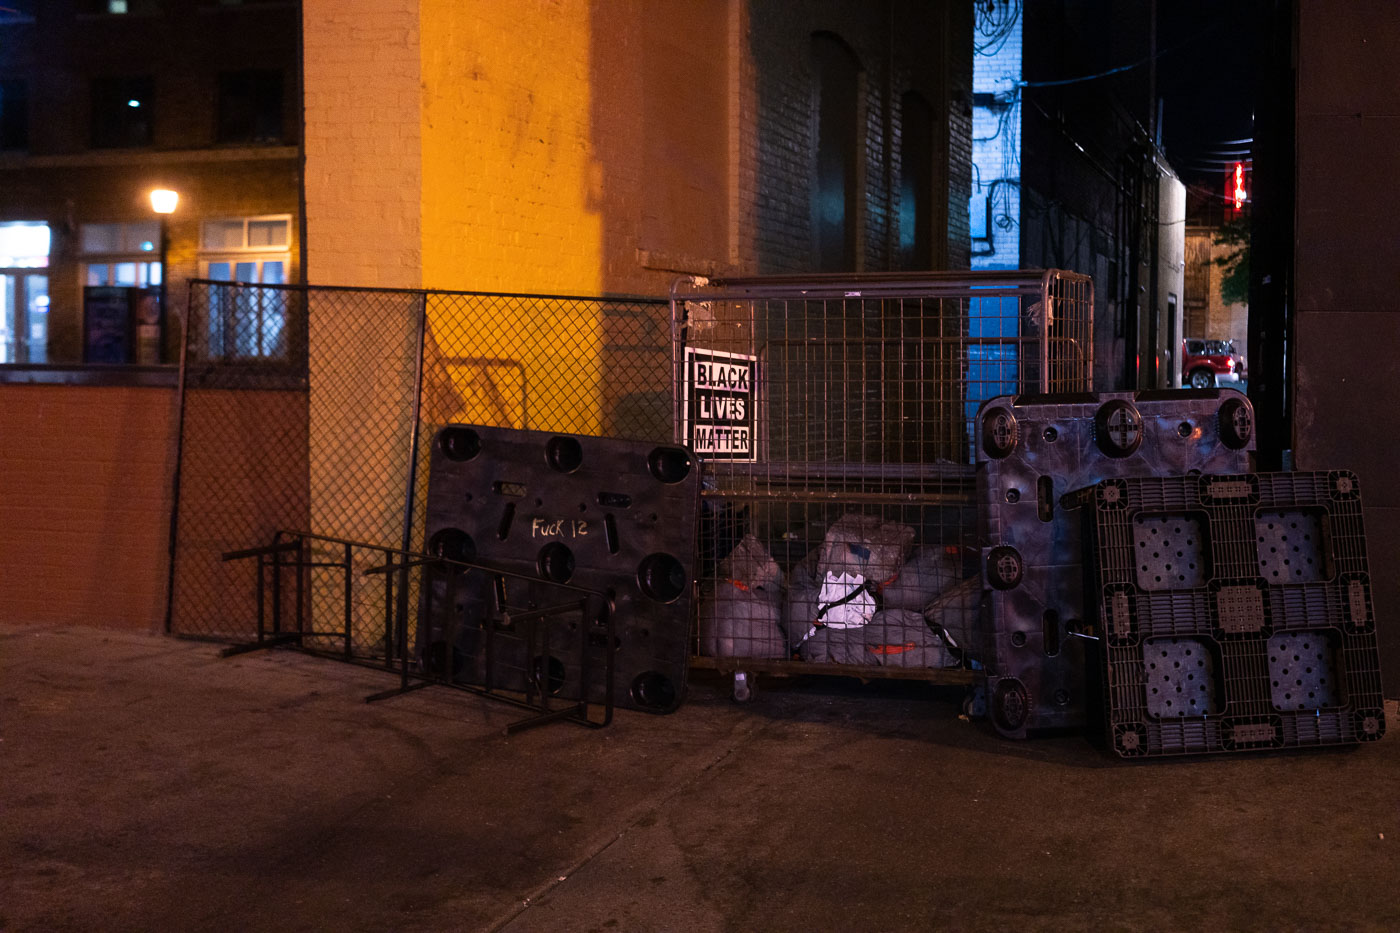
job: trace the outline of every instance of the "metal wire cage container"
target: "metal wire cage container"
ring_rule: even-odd
[[[1093,285],[1084,274],[1051,270],[677,280],[671,294],[676,439],[706,461],[700,536],[700,597],[692,664],[736,672],[736,696],[749,673],[807,671],[969,682],[962,652],[977,622],[982,593],[972,459],[973,419],[981,402],[999,395],[1091,390]]]

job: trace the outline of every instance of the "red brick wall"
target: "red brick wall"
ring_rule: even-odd
[[[307,395],[304,391],[190,389],[186,395],[185,432],[181,481],[180,545],[171,630],[185,634],[251,637],[256,628],[255,564],[248,561],[225,563],[220,558],[221,553],[269,544],[276,530],[305,530],[309,524]]]
[[[77,623],[140,630],[156,629],[163,623],[176,415],[176,391],[168,388],[100,387],[41,385],[0,385],[0,586],[0,618],[13,623]]]

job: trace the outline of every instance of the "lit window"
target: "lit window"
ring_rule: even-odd
[[[50,233],[47,224],[36,222],[0,223],[0,363],[47,363],[48,314],[49,310],[48,275],[43,270],[49,265]]]
[[[285,284],[290,263],[290,216],[277,216],[205,220],[201,227],[201,268],[203,277],[216,281],[258,286]],[[221,287],[210,289],[208,312],[208,355],[210,359],[279,359],[287,356],[286,309],[292,294],[278,289]]]
[[[216,220],[204,222],[202,229],[201,248],[209,250],[219,250],[242,249],[246,246],[245,236],[246,224],[245,220]]]
[[[160,284],[162,276],[160,261],[152,261],[150,254],[158,250],[159,238],[159,221],[143,221],[126,223],[91,223],[81,225],[79,233],[79,248],[84,260],[83,283],[89,286],[109,286],[151,287]]]
[[[48,225],[39,222],[0,223],[0,268],[42,268],[48,265],[51,237]]]
[[[201,250],[206,251],[228,251],[265,250],[269,248],[285,249],[290,241],[290,216],[282,216],[208,220],[204,222],[201,229]]]
[[[159,221],[144,221],[124,223],[92,223],[80,225],[80,250],[85,255],[101,253],[132,253],[153,251],[159,237]]]

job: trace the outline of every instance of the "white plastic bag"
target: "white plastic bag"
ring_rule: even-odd
[[[820,622],[827,627],[839,629],[860,627],[868,623],[876,608],[875,600],[866,586],[865,577],[843,573],[837,575],[827,571],[819,594]]]

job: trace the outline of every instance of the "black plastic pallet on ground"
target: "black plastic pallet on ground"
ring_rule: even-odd
[[[1092,601],[1103,734],[1114,752],[1123,757],[1146,757],[1356,744],[1381,739],[1385,729],[1375,615],[1366,556],[1359,483],[1350,471],[1107,479],[1072,495],[1085,523],[1086,591]]]

